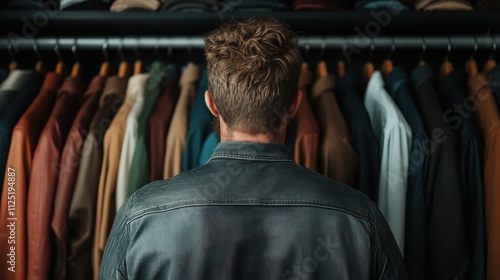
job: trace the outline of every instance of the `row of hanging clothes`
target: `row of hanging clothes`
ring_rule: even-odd
[[[117,210],[128,196],[148,182],[169,178],[203,164],[208,160],[219,140],[212,126],[213,119],[204,102],[204,93],[208,86],[207,75],[202,56],[195,57],[189,50],[186,55],[153,55],[149,62],[141,59],[138,50],[132,68],[122,50],[118,49],[119,63],[109,62],[107,48],[103,46],[104,61],[91,55],[89,60],[80,60],[76,47],[72,48],[75,62],[70,70],[63,61],[56,45],[54,49],[59,58],[52,71],[46,72],[47,65],[39,54],[34,70],[11,63],[0,85],[0,155],[2,190],[0,205],[0,279],[96,279],[105,245]],[[299,87],[305,94],[297,115],[290,119],[287,130],[286,145],[298,163],[361,191],[377,204],[387,220],[402,253],[411,279],[499,279],[500,242],[496,237],[500,231],[498,198],[500,146],[497,142],[500,125],[500,68],[491,56],[480,71],[475,60],[470,58],[464,66],[453,65],[449,58],[445,59],[436,74],[433,66],[425,61],[423,54],[416,67],[403,67],[392,61],[395,50],[394,44],[390,54],[379,66],[372,49],[369,60],[357,68],[342,61],[331,64],[322,51],[319,60],[307,52],[302,66]],[[83,78],[87,65],[93,65],[89,79]]]

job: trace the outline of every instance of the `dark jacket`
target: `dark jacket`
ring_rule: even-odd
[[[353,188],[343,185],[296,164],[285,146],[277,144],[221,142],[207,164],[167,180],[154,182],[138,190],[120,208],[107,243],[100,272],[99,279],[253,279],[407,279],[403,259],[387,223],[374,203]]]

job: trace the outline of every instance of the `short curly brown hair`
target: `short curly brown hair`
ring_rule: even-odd
[[[273,134],[277,132],[277,120],[282,121],[297,91],[301,60],[297,34],[291,30],[289,26],[273,18],[253,18],[243,21],[229,21],[207,35],[205,39],[205,54],[207,65],[209,90],[220,115],[227,125],[229,130],[250,133],[268,133]]]

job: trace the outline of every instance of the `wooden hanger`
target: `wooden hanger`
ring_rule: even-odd
[[[75,62],[72,68],[71,75],[72,77],[76,77],[80,76],[81,72],[81,67],[80,63],[76,50],[76,42],[75,45],[72,46],[72,50],[75,60]]]
[[[474,77],[478,74],[478,67],[474,57],[477,52],[478,47],[477,43],[477,39],[478,38],[474,37],[475,41],[474,49],[469,60],[467,61],[465,66],[465,70],[469,78]]]
[[[486,75],[488,75],[492,69],[493,68],[496,66],[496,62],[493,57],[493,56],[496,51],[496,41],[494,36],[492,36],[493,42],[493,49],[491,53],[490,54],[489,59],[488,59],[483,67],[483,71],[482,72]]]
[[[316,75],[317,79],[319,79],[328,75],[328,71],[326,62],[322,60],[317,65],[316,71]]]
[[[384,78],[385,78],[391,73],[394,68],[394,66],[391,58],[395,51],[395,45],[394,40],[391,47],[391,51],[388,56],[382,63],[380,69],[381,72]]]
[[[451,52],[451,39],[449,38],[447,50],[448,52],[441,66],[439,73],[439,78],[441,82],[446,76],[453,71],[453,65],[451,61],[449,61],[449,56]]]
[[[10,41],[7,48],[9,53],[11,60],[8,67],[9,71],[13,71],[18,68],[16,67],[18,66],[17,61],[12,50],[12,45],[11,47]]]
[[[56,54],[58,58],[58,61],[55,68],[55,72],[56,74],[63,75],[65,71],[65,65],[61,54],[58,45],[57,41],[54,47],[54,51]]]
[[[128,63],[127,63],[124,55],[122,49],[122,45],[121,42],[118,48],[118,53],[120,57],[121,61],[119,65],[118,73],[118,77],[121,78],[126,78],[128,75]]]
[[[316,79],[319,80],[319,79],[328,75],[328,70],[327,65],[324,59],[324,54],[326,46],[326,42],[322,42],[321,49],[321,58],[317,65],[316,72]]]
[[[345,62],[343,60],[339,60],[337,63],[337,73],[339,78],[345,77],[344,76],[346,71],[345,68],[346,68],[345,66]]]
[[[35,54],[37,58],[37,61],[35,65],[35,71],[41,74],[44,74],[45,72],[44,68],[44,64],[41,57],[40,53],[38,51],[38,47],[35,39],[34,43],[33,44],[33,49]]]
[[[139,74],[142,72],[142,62],[140,58],[139,52],[137,46],[135,46],[134,49],[137,58],[134,64],[134,75]]]
[[[103,52],[103,57],[104,59],[100,67],[99,74],[99,76],[105,77],[108,75],[109,69],[109,57],[107,51],[108,42],[106,41],[105,41],[102,48]]]
[[[363,84],[365,86],[367,85],[369,81],[375,70],[375,68],[371,60],[372,60],[373,54],[375,50],[375,47],[373,41],[372,42],[370,52],[368,59],[368,61],[364,64],[362,72]]]

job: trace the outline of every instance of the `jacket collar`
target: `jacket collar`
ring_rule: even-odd
[[[293,161],[293,157],[285,146],[281,144],[271,143],[237,142],[220,142],[217,146],[209,161],[216,159],[237,159],[250,160],[273,161]]]

